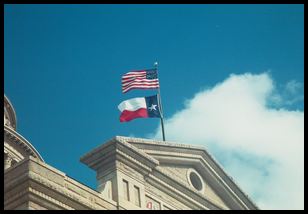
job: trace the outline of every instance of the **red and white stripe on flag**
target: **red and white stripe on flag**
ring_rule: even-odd
[[[127,73],[122,76],[122,92],[125,93],[133,89],[154,89],[159,88],[159,83],[158,78],[147,78],[147,72],[146,70],[143,70],[139,71],[132,71]]]

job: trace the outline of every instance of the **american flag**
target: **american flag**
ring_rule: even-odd
[[[122,92],[125,93],[131,90],[132,89],[152,89],[159,88],[159,83],[157,75],[157,70],[155,69],[147,69],[149,70],[131,71],[127,73],[122,76]]]

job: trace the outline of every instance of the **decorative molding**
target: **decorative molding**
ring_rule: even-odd
[[[20,191],[17,192],[13,195],[9,197],[6,197],[4,200],[4,207],[9,207],[10,204],[16,201],[24,195],[28,193],[28,189],[22,189],[24,190]]]
[[[169,195],[162,190],[161,190],[156,187],[155,187],[149,183],[148,182],[145,186],[145,194],[148,195],[158,201],[162,202],[162,204],[167,204],[168,206],[172,206],[176,208],[174,209],[189,209],[189,207],[185,205],[181,202],[180,202],[170,195]]]
[[[37,151],[32,145],[30,142],[29,142],[22,136],[14,130],[9,127],[5,126],[4,127],[4,131],[5,137],[6,137],[10,140],[15,143],[15,145],[19,146],[21,148],[27,153],[32,156],[39,159],[39,160],[44,162],[43,158],[41,156]]]
[[[41,196],[46,198],[48,196],[51,201],[54,199],[64,203],[68,206],[74,209],[91,209],[95,210],[102,209],[116,209],[116,203],[105,199],[101,193],[91,189],[68,177],[63,173],[58,171],[58,170],[48,166],[46,163],[38,161],[37,159],[29,157],[31,159],[26,159],[21,162],[14,169],[6,171],[5,174],[4,184],[5,188],[4,192],[5,194],[5,203],[9,202],[8,199],[15,195],[14,191],[18,188],[31,188],[39,192],[34,192]],[[46,197],[41,194],[47,195]]]
[[[123,152],[119,150],[117,150],[117,154],[119,155],[117,159],[117,161],[118,159],[120,162],[123,157],[125,161],[122,160],[123,162],[132,167],[143,174],[146,174],[152,171],[152,168],[147,166],[139,161],[135,158],[134,158]],[[128,161],[126,160],[130,161],[131,162],[126,162]],[[139,166],[140,168],[137,167]]]
[[[61,207],[62,207],[67,210],[73,210],[75,209],[71,207],[66,204],[65,204],[60,201],[55,199],[56,198],[51,197],[48,195],[31,187],[29,187],[29,192],[33,193],[34,194],[39,196],[44,199]]]
[[[181,180],[176,178],[177,177],[170,177],[170,174],[164,169],[160,167],[157,167],[154,173],[154,175],[158,180],[163,181],[165,185],[170,186],[170,188],[185,194],[187,196],[195,201],[198,201],[198,203],[205,204],[212,209],[226,209],[221,206],[213,201],[202,193]]]
[[[20,161],[24,159],[24,157],[20,152],[15,149],[17,148],[12,147],[10,144],[10,142],[6,142],[4,139],[4,153],[7,153],[11,155],[13,159],[14,159],[19,162]]]
[[[116,164],[118,170],[119,170],[123,173],[130,177],[135,179],[142,183],[144,183],[144,177],[141,173],[134,169],[129,166],[128,166],[122,162],[117,162],[117,166]]]
[[[175,188],[176,187],[171,186],[163,181],[159,178],[155,176],[150,174],[146,179],[147,182],[160,190],[163,190],[166,194],[176,198],[179,201],[192,209],[203,209],[207,210],[211,208],[212,209],[220,209],[214,205],[208,207],[208,204],[205,205],[200,203],[196,201],[192,198],[190,197],[182,191]]]
[[[72,200],[83,206],[85,206],[93,209],[97,209],[98,207],[88,202],[86,202],[85,198],[70,190],[65,188],[64,186],[60,186],[59,184],[54,183],[51,181],[35,173],[31,172],[29,172],[29,177],[33,180],[34,180],[50,189],[54,190],[56,192],[60,193],[64,195],[71,200]]]
[[[202,186],[203,187],[199,190],[195,189],[200,193],[203,194],[205,188],[205,184],[203,179],[195,169],[191,168],[189,168],[186,173],[187,178],[189,185],[193,188],[195,188],[194,184],[192,183],[193,181],[191,179],[191,173],[194,173],[200,181]]]
[[[200,146],[185,144],[178,143],[169,141],[168,142],[164,141],[155,140],[149,139],[139,138],[120,136],[116,136],[115,139],[119,140],[119,141],[128,143],[135,146],[136,148],[141,149],[143,148],[138,147],[144,145],[147,147],[150,145],[158,146],[163,147],[172,147],[173,149],[176,148],[185,148],[191,150],[191,149],[200,150],[205,150],[205,148]]]
[[[180,163],[188,165],[193,166],[196,168],[199,168],[199,170],[208,180],[222,191],[219,195],[222,197],[225,202],[229,202],[226,204],[232,205],[233,209],[248,209],[246,205],[244,203],[239,197],[231,188],[231,187],[227,185],[224,178],[220,177],[220,174],[217,173],[210,163],[208,163],[204,156],[200,155],[188,154],[182,154],[178,156],[175,154],[170,154],[170,156],[167,156],[164,151],[164,157],[158,158],[156,154],[155,157],[159,159],[161,162],[166,163]],[[189,186],[188,188],[196,192],[199,192],[193,188]],[[162,153],[160,152],[155,152],[158,153]],[[161,159],[164,158],[164,160]]]
[[[11,167],[11,163],[13,159],[9,153],[5,153],[7,154],[4,154],[4,170],[5,170]]]

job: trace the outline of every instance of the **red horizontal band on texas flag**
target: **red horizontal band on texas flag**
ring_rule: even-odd
[[[135,111],[131,111],[125,110],[121,113],[120,118],[120,122],[127,122],[136,118],[145,118],[149,117],[148,114],[148,113],[147,109],[143,108],[141,108]]]

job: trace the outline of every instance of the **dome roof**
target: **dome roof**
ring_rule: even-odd
[[[34,148],[34,146],[21,135],[14,130],[6,126],[4,126],[4,153],[8,153],[12,156],[16,156],[16,158],[20,160],[30,156],[32,156],[44,162],[43,158],[41,156],[38,151]]]
[[[18,161],[25,158],[29,156],[32,156],[39,159],[40,161],[44,161],[40,154],[38,152],[29,141],[28,141],[21,135],[16,131],[16,114],[12,104],[11,103],[8,98],[4,95],[4,152],[15,158]]]
[[[16,122],[17,124],[16,114],[12,104],[11,103],[8,98],[4,95],[4,125],[8,126],[16,130]]]

